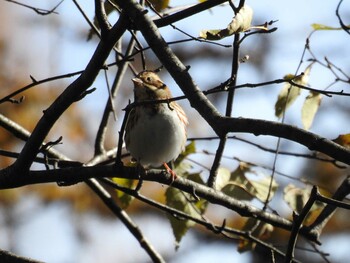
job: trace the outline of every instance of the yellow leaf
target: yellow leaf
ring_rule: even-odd
[[[269,197],[269,201],[271,200],[278,187],[278,186],[277,182],[273,179],[272,178],[271,190],[270,188],[271,176],[266,176],[259,180],[250,180],[250,183],[254,186],[256,193],[255,197],[264,202],[266,201],[267,197]],[[270,190],[270,194],[269,192]]]
[[[310,92],[310,93],[306,98],[302,108],[302,122],[304,129],[309,130],[312,124],[319,107],[322,99],[322,95],[318,93],[314,92]]]
[[[225,29],[203,30],[200,32],[199,36],[202,38],[210,40],[219,40],[226,37],[230,36],[234,34],[246,31],[250,29],[253,16],[253,9],[247,5],[244,5]]]
[[[218,170],[216,182],[215,184],[216,190],[220,190],[227,185],[230,179],[231,174],[229,170],[226,168],[220,167]]]
[[[279,118],[281,118],[285,110],[291,106],[291,105],[296,99],[300,94],[300,90],[298,87],[290,85],[289,83],[286,83],[283,87],[280,93],[279,92],[278,98],[275,105],[275,116]]]
[[[257,180],[248,179],[246,176],[246,173],[257,173],[254,171],[252,171],[250,166],[243,162],[241,162],[239,166],[235,171],[231,173],[229,180],[227,180],[227,173],[226,169],[222,168],[221,176],[225,178],[221,181],[219,181],[218,190],[220,190],[231,197],[235,198],[239,200],[246,200],[248,201],[256,198],[264,202],[267,198],[270,190],[269,201],[273,197],[278,185],[275,180],[273,180],[271,190],[270,187],[271,176],[264,176]]]
[[[149,1],[158,12],[159,12],[165,9],[169,6],[169,2],[171,1],[168,0],[149,0]]]
[[[121,206],[123,209],[128,207],[134,199],[135,198],[131,196],[123,192],[124,191],[115,190],[117,197],[121,204]],[[134,185],[135,181],[130,179],[120,178],[112,178],[113,182],[117,183],[119,185],[127,188],[131,188]]]
[[[290,184],[285,187],[284,192],[284,199],[287,203],[292,209],[292,210],[297,212],[300,213],[308,200],[310,196],[311,191],[311,187],[301,188],[297,187],[292,184]],[[310,211],[317,209],[321,206],[324,206],[319,203],[315,203],[312,207]]]
[[[341,134],[343,135],[339,135],[335,140],[334,138],[333,142],[337,143],[342,146],[348,148],[350,148],[350,134]]]
[[[333,27],[321,24],[319,24],[315,23],[311,25],[314,30],[342,30],[342,28],[340,27]]]
[[[290,107],[300,94],[301,89],[296,86],[289,83],[285,83],[283,87],[278,96],[278,98],[275,105],[275,116],[279,118],[281,118],[286,110],[286,109]],[[286,80],[291,80],[295,83],[301,85],[307,85],[309,76],[313,63],[312,63],[305,69],[304,73],[298,76],[295,76],[291,74],[287,74],[284,78]]]

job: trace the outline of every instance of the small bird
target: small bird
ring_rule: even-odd
[[[143,104],[135,106],[130,112],[128,118],[125,133],[125,140],[126,148],[137,162],[145,168],[148,168],[149,166],[156,167],[163,165],[172,176],[173,181],[177,176],[169,167],[167,163],[177,158],[184,149],[187,137],[186,128],[188,124],[187,116],[181,107],[174,101],[169,102]],[[157,74],[152,71],[146,70],[140,73],[132,80],[134,84],[134,98],[135,102],[166,100],[172,98],[170,90],[161,80]]]

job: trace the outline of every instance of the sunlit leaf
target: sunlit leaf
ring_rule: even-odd
[[[344,147],[349,148],[350,148],[350,134],[342,134],[340,135],[335,139],[332,141]]]
[[[208,203],[208,201],[204,199],[199,199],[201,200],[197,200],[194,202],[192,202],[200,212],[202,214],[204,213],[207,207]],[[204,184],[204,182],[201,177],[199,173],[192,173],[187,176],[187,180],[188,179],[202,185]],[[193,197],[192,198],[193,200]]]
[[[281,118],[283,114],[283,113],[296,99],[300,94],[300,88],[299,88],[288,83],[285,83],[283,87],[278,96],[278,98],[275,105],[275,116],[279,118]]]
[[[179,156],[175,161],[174,164],[175,169],[174,170],[178,176],[185,176],[192,167],[192,165],[188,162],[184,161],[187,156],[191,154],[196,152],[195,143],[195,141],[193,141],[185,147],[185,149]]]
[[[322,95],[319,93],[314,92],[310,92],[310,93],[306,98],[302,108],[302,122],[304,129],[308,130],[311,126],[313,122],[315,116],[317,112],[320,105],[322,99]]]
[[[169,2],[171,1],[168,0],[149,0],[149,1],[153,6],[156,10],[157,11],[159,12],[165,9],[169,6]]]
[[[187,156],[196,152],[195,141],[191,141],[188,145],[186,145],[185,149],[178,157],[175,162],[175,167],[184,160]]]
[[[285,187],[284,192],[284,199],[289,206],[290,206],[292,210],[298,212],[296,213],[300,213],[308,200],[310,196],[311,188],[312,187],[301,188],[297,187],[292,184],[290,184]],[[307,223],[312,222],[311,218],[315,218],[316,213],[317,215],[324,206],[324,204],[319,202],[315,202],[304,221],[304,224],[309,224]]]
[[[231,174],[231,172],[226,168],[220,167],[218,170],[217,174],[217,178],[216,181],[215,186],[217,190],[220,190],[228,184],[230,180]]]
[[[240,162],[240,164],[237,168],[236,170],[231,173],[229,181],[226,185],[222,187],[221,191],[229,196],[239,200],[252,200],[254,197],[255,192],[251,189],[252,187],[249,181],[246,177],[245,174],[246,172],[250,171],[250,166],[244,162]]]
[[[269,197],[269,201],[271,200],[278,187],[278,185],[277,183],[273,178],[271,183],[271,179],[271,176],[266,176],[259,180],[250,180],[250,182],[254,187],[256,192],[255,197],[264,202],[266,201],[267,197]],[[271,184],[271,188],[270,189],[270,184]]]
[[[314,30],[342,30],[342,28],[340,27],[333,27],[321,24],[315,23],[314,23],[311,25]]]
[[[285,187],[284,192],[284,199],[288,205],[292,208],[292,210],[297,212],[299,213],[301,212],[309,197],[310,193],[310,189],[302,189],[295,186],[292,184],[290,184]]]
[[[269,201],[273,197],[278,185],[274,179],[272,182],[271,190],[270,187],[271,176],[265,176],[256,180],[250,179],[247,178],[246,173],[257,173],[251,170],[251,166],[243,162],[241,162],[237,169],[231,173],[229,180],[227,180],[228,175],[226,169],[222,168],[221,172],[222,180],[218,181],[217,190],[221,189],[222,192],[232,197],[240,200],[244,200],[248,201],[256,198],[264,202],[267,198],[269,192]]]
[[[245,185],[241,184],[232,183],[228,183],[225,187],[222,188],[222,192],[231,197],[242,201],[249,201],[253,199],[254,197],[250,192]]]
[[[226,37],[230,36],[234,34],[246,31],[250,29],[253,16],[253,10],[250,6],[244,5],[225,29],[203,30],[200,33],[200,37],[205,39],[212,40],[219,40]]]
[[[261,240],[266,240],[271,234],[274,229],[275,228],[271,225],[267,223],[265,223],[253,218],[248,218],[245,224],[242,229],[242,231],[252,232],[251,233],[251,235],[260,239]],[[255,249],[256,243],[246,239],[241,238],[239,241],[238,248],[237,248],[240,253],[253,250]]]
[[[122,191],[118,190],[115,190],[116,194],[122,208],[126,208],[130,205],[134,198],[134,197],[127,194]],[[123,187],[130,188],[134,186],[135,180],[128,179],[122,178],[112,178],[113,182],[114,182]]]
[[[286,109],[288,109],[297,98],[300,94],[300,88],[289,83],[285,83],[283,87],[278,96],[278,98],[275,105],[275,116],[279,118],[281,118]],[[313,63],[312,63],[305,69],[304,73],[298,76],[295,76],[291,74],[287,74],[284,78],[286,80],[291,80],[295,83],[300,85],[304,85],[304,86],[308,84],[309,75],[311,70],[311,67]]]

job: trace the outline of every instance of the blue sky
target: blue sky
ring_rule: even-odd
[[[88,214],[84,216],[73,215],[71,207],[63,202],[43,207],[35,196],[24,198],[14,209],[14,215],[25,218],[14,231],[13,236],[18,242],[15,248],[19,254],[50,262],[117,262],[145,262],[148,258],[133,237],[117,220],[103,219],[94,214]],[[3,34],[9,41],[8,51],[9,71],[27,76],[32,75],[39,79],[84,69],[97,45],[96,41],[86,42],[82,41],[88,27],[76,10],[71,1],[64,1],[58,10],[59,14],[48,17],[37,16],[33,11],[2,1],[0,5],[0,10],[8,10],[5,15],[13,27],[4,29]],[[268,68],[263,74],[249,64],[242,64],[238,81],[240,83],[266,81],[280,78],[289,73],[294,73],[300,61],[306,38],[312,32],[311,23],[319,23],[337,27],[338,21],[335,15],[336,1],[282,1],[272,0],[260,1],[246,1],[254,10],[253,25],[272,20],[279,20],[273,25],[279,28],[272,36],[271,49],[268,55]],[[201,262],[211,262],[215,259],[221,262],[233,262],[238,259],[242,262],[249,262],[249,254],[239,255],[233,245],[202,244],[191,231],[184,239],[179,250],[174,258],[173,263]],[[234,116],[240,116],[275,120],[273,106],[281,86],[270,87],[267,95],[264,89],[238,91],[234,107]],[[337,31],[315,33],[311,39],[312,48],[320,58],[327,56],[349,72],[349,49],[345,49],[349,39],[345,33]],[[147,216],[139,217],[135,215],[134,219],[159,251],[165,254],[174,253],[174,240],[168,223],[156,217]],[[224,28],[232,19],[232,9],[222,6],[203,13],[193,19],[179,22],[175,25],[196,37],[202,29]],[[213,65],[213,61],[209,62],[193,61],[190,72],[200,87],[225,80],[230,75],[230,65]],[[313,130],[329,138],[335,138],[338,134],[350,132],[349,123],[344,121],[346,117],[339,113],[330,112],[334,118],[324,113],[316,118]],[[81,104],[90,120],[99,120],[107,91],[101,74],[94,85],[98,88],[94,96],[87,96]],[[322,69],[316,68],[313,72],[309,82],[316,88],[325,88],[329,78]],[[230,155],[234,154],[246,159],[251,157],[252,149],[229,143],[225,154]],[[300,98],[288,112],[287,121],[300,127],[300,110],[302,101]],[[168,28],[160,30],[168,41],[184,37]],[[86,243],[79,243],[77,238],[78,230],[71,227],[80,224],[86,232]],[[291,161],[279,168],[291,174],[298,174],[295,161]],[[182,95],[181,91],[170,78],[168,74],[164,74],[164,81],[172,86],[174,95]],[[200,117],[190,109],[187,101],[181,101],[182,105],[191,113],[193,123]],[[50,9],[53,5],[52,1],[36,1],[34,5]],[[199,128],[189,128],[190,137],[204,135]],[[331,242],[324,242],[323,251],[332,253],[335,249]],[[91,2],[81,1],[88,15],[92,18]],[[1,233],[0,248],[7,249],[6,234]],[[259,51],[259,46],[254,46],[254,39],[260,36],[253,36],[247,45]],[[276,140],[272,138],[264,138],[263,142],[275,146]],[[335,101],[324,97],[323,104],[330,107]],[[343,1],[344,16],[349,17],[350,10],[345,8],[348,1]],[[233,41],[231,37],[220,42],[228,45]],[[170,1],[171,6],[189,1]],[[269,162],[272,157],[259,157],[263,162]],[[87,124],[94,130],[98,122],[92,122]],[[126,106],[126,98],[118,102],[123,103],[119,108]],[[215,142],[211,142],[209,146],[215,152]],[[199,149],[206,149],[209,145],[198,145]],[[303,148],[293,144],[290,149]],[[73,78],[64,81],[61,85],[71,82]],[[230,161],[223,161],[223,165],[230,165]],[[340,236],[341,243],[345,245],[344,238]],[[337,250],[347,252],[338,245]],[[59,31],[51,30],[58,25]],[[206,124],[199,121],[198,127]],[[332,262],[341,262],[341,257]],[[115,69],[110,69],[111,76]],[[96,103],[101,98],[102,103]],[[307,65],[303,64],[302,71]],[[233,146],[234,152],[229,151]],[[35,213],[29,214],[34,209]]]

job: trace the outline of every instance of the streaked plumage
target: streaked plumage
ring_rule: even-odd
[[[126,128],[125,141],[127,150],[130,152],[131,156],[143,166],[146,167],[150,166],[157,167],[163,164],[167,167],[166,163],[177,158],[184,149],[186,141],[186,127],[188,123],[186,115],[182,108],[176,102],[172,102],[148,104],[136,106],[130,112]],[[170,90],[160,79],[157,74],[151,71],[143,71],[132,80],[134,84],[134,95],[136,103],[148,100],[161,100],[168,99],[172,97]]]

